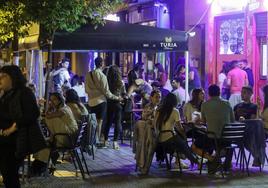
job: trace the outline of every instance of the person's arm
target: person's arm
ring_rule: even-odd
[[[230,86],[231,86],[231,74],[229,72],[227,75],[227,85]]]
[[[89,73],[90,75],[89,71],[86,75],[85,80],[85,90],[87,94],[90,92],[89,81],[90,77],[89,79]]]
[[[245,86],[248,86],[249,85],[247,73],[245,75]]]
[[[123,98],[114,95],[110,92],[108,83],[107,78],[104,74],[100,74],[99,73],[95,74],[96,76],[99,81],[99,83],[98,84],[100,89],[104,95],[108,98],[112,100],[120,100]]]
[[[205,106],[201,105],[201,122],[205,124],[206,123],[206,119],[205,114],[204,107]]]
[[[65,114],[60,110],[58,110],[54,112],[47,112],[45,117],[48,119],[59,118],[63,116]]]

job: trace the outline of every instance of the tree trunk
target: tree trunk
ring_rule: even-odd
[[[51,82],[51,74],[50,76],[52,69],[51,71],[51,66],[47,66],[53,64],[52,59],[52,49],[54,34],[51,35],[53,36],[49,39],[48,40],[47,48],[48,52],[48,64],[46,64],[47,74],[45,80],[46,78],[45,87],[45,98],[44,96],[46,103],[45,101],[45,105],[44,110],[47,111],[48,107],[49,95],[49,91],[50,87],[54,87],[53,86]]]
[[[18,35],[15,31],[14,33],[14,38],[12,42],[12,43],[13,59],[12,64],[15,65],[19,66],[19,55],[18,40]]]

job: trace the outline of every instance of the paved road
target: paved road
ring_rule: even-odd
[[[258,168],[250,168],[250,178],[244,173],[240,173],[239,169],[234,169],[233,175],[230,175],[224,179],[220,178],[210,177],[205,173],[199,176],[197,169],[189,170],[184,170],[181,175],[177,170],[167,171],[165,166],[160,166],[155,161],[148,176],[139,176],[135,171],[135,166],[134,157],[129,146],[125,145],[118,151],[111,149],[103,149],[97,150],[96,159],[93,161],[91,156],[87,156],[88,165],[91,172],[91,176],[86,178],[86,180],[82,180],[81,176],[76,177],[72,164],[65,162],[57,166],[57,170],[54,176],[50,176],[46,178],[42,177],[36,178],[31,178],[27,183],[23,183],[22,188],[82,188],[86,187],[97,188],[133,188],[149,188],[182,187],[261,187],[268,187],[268,167],[266,164],[263,172],[259,172]]]

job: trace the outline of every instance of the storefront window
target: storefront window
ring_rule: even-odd
[[[245,22],[244,18],[229,18],[231,19],[226,19],[221,21],[220,24],[220,53],[221,55],[226,54],[244,54],[244,26]]]

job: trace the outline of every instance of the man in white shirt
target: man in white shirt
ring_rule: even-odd
[[[171,84],[173,89],[172,88],[172,93],[176,96],[178,104],[177,106],[183,105],[184,103],[188,102],[189,98],[189,96],[188,91],[187,93],[183,87],[181,87],[182,80],[180,78],[176,78],[172,80]]]
[[[85,86],[86,92],[88,95],[88,103],[90,107],[91,113],[95,113],[97,118],[98,125],[97,130],[97,135],[96,140],[98,144],[100,141],[101,133],[101,129],[104,117],[105,117],[107,105],[107,101],[106,98],[110,98],[109,99],[122,101],[123,99],[114,95],[110,92],[107,80],[107,78],[102,71],[103,67],[103,60],[100,56],[95,59],[95,63],[96,69],[87,73],[86,75]]]
[[[54,70],[52,73],[54,85],[54,90],[62,94],[63,92],[63,87],[69,88],[71,87],[70,80],[70,75],[68,71],[69,65],[69,60],[67,59],[62,59],[61,63],[60,64],[60,68],[58,70]]]

